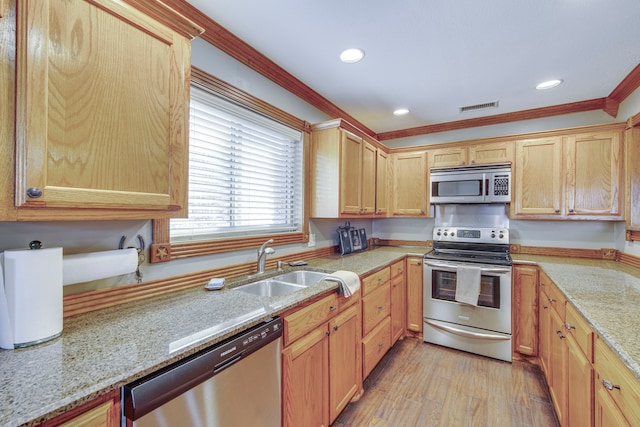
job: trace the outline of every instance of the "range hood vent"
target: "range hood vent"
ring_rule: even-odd
[[[490,102],[472,105],[460,107],[460,113],[469,112],[467,111],[472,111],[489,108],[497,108],[499,103],[498,101],[494,101]]]

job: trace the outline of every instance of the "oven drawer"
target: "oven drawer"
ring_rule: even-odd
[[[367,377],[391,346],[391,326],[390,317],[386,317],[371,333],[364,338],[362,342],[363,356],[363,379]]]
[[[382,319],[390,315],[390,285],[388,281],[385,284],[363,298],[363,336],[368,334]]]

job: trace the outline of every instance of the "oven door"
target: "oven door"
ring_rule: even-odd
[[[441,321],[492,331],[511,334],[511,266],[506,266],[430,260],[424,259],[424,274],[423,313],[425,319]],[[466,265],[481,266],[481,288],[477,306],[459,303],[455,299],[457,279],[457,267]]]

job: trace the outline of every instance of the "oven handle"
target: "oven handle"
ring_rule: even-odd
[[[425,260],[424,263],[425,266],[446,269],[450,270],[454,270],[457,268],[453,265],[439,263]],[[481,272],[496,273],[510,273],[512,268],[506,267],[493,267],[485,268],[481,268]]]
[[[489,334],[473,332],[466,331],[442,324],[439,322],[432,321],[428,319],[424,319],[424,322],[436,328],[461,336],[471,338],[485,339],[494,340],[509,340],[510,336]]]

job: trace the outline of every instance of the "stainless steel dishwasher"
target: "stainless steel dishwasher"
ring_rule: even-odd
[[[276,317],[146,377],[124,386],[122,390],[123,409],[122,426],[155,427],[191,426],[196,427],[231,427],[270,426],[279,427],[281,423],[281,349],[282,319]]]

